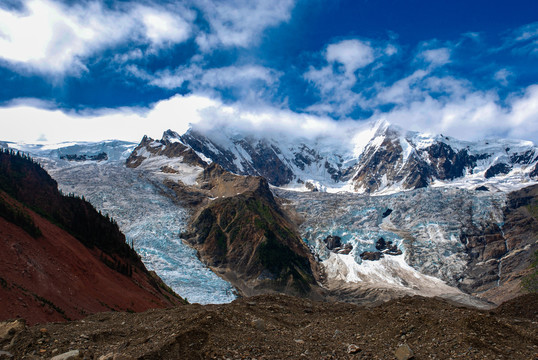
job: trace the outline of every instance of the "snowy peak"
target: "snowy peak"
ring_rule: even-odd
[[[532,142],[512,140],[463,141],[443,135],[431,135],[408,131],[384,121],[380,121],[369,126],[350,130],[343,139],[341,134],[328,134],[324,137],[308,138],[286,134],[279,136],[272,134],[254,134],[236,129],[226,128],[209,130],[193,128],[181,135],[171,130],[165,131],[160,141],[145,138],[127,162],[129,166],[139,166],[144,159],[159,156],[202,167],[214,161],[226,170],[241,175],[264,176],[271,185],[303,191],[326,191],[330,192],[347,191],[371,194],[391,193],[430,186],[453,186],[473,189],[485,185],[488,189],[513,190],[538,181],[538,149]]]
[[[419,188],[434,184],[441,185],[456,185],[460,187],[476,187],[489,183],[495,184],[500,181],[507,188],[536,180],[536,170],[538,159],[538,150],[531,142],[512,140],[491,140],[476,142],[468,142],[441,135],[432,136],[413,132],[407,132],[395,126],[385,125],[379,127],[361,155],[352,180],[354,190],[363,193],[386,193]]]
[[[334,184],[340,181],[346,170],[344,163],[346,159],[343,152],[338,149],[334,151],[331,147],[318,146],[314,140],[307,144],[306,139],[293,139],[281,138],[277,140],[273,138],[259,138],[252,136],[243,136],[235,135],[224,142],[221,138],[213,139],[211,133],[207,134],[191,129],[181,136],[181,140],[190,146],[198,153],[218,163],[227,170],[239,174],[264,176],[273,186],[283,186],[293,184],[304,184],[308,181],[323,184]]]
[[[196,183],[198,177],[207,166],[207,162],[201,159],[192,148],[183,144],[179,139],[177,133],[169,130],[163,134],[163,138],[158,141],[145,136],[140,143],[126,160],[126,166],[130,168],[138,168],[152,172],[156,175],[175,181],[180,181],[186,185],[192,185]]]

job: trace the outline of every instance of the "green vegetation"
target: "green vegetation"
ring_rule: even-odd
[[[538,220],[538,202],[536,201],[535,201],[530,204],[526,206],[526,207],[529,212],[531,216]]]
[[[9,222],[13,223],[21,228],[30,235],[35,238],[42,236],[42,233],[38,226],[37,226],[27,212],[20,208],[12,206],[5,201],[5,199],[0,196],[0,217],[2,217]]]
[[[221,252],[225,254],[227,250],[227,237],[225,233],[219,228],[217,227],[215,230],[215,236],[217,243],[217,245],[221,251]]]
[[[277,276],[277,280],[284,283],[291,275],[295,280],[294,284],[299,291],[305,293],[311,288],[309,284],[314,279],[309,275],[309,260],[294,253],[289,247],[279,243],[276,236],[270,229],[265,232],[266,240],[259,246],[258,251],[260,261],[269,271]]]
[[[143,268],[143,264],[133,248],[128,245],[116,222],[107,215],[102,215],[88,202],[82,197],[78,197],[73,194],[65,196],[58,191],[57,184],[39,164],[23,153],[4,150],[0,152],[0,189],[29,208],[71,234],[89,249],[97,248],[107,255],[105,264],[123,274],[130,276],[132,272],[131,265]],[[40,232],[32,223],[31,219],[3,205],[0,215],[11,217],[12,221],[16,221],[28,232],[33,236],[39,236]]]
[[[533,259],[531,265],[532,272],[528,275],[523,278],[521,282],[524,291],[531,293],[538,293],[538,250],[534,252]]]

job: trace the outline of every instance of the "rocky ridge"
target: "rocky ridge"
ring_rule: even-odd
[[[264,176],[271,185],[292,187],[304,190],[342,190],[367,193],[391,192],[421,188],[436,183],[449,183],[467,178],[471,183],[482,184],[496,180],[514,185],[522,181],[528,182],[537,181],[536,168],[538,161],[538,149],[531,142],[508,140],[493,140],[477,142],[468,142],[441,135],[433,136],[407,131],[384,122],[379,122],[366,129],[351,131],[347,139],[334,140],[345,143],[336,145],[330,141],[331,135],[324,139],[289,138],[285,135],[277,137],[248,134],[232,129],[222,128],[217,132],[198,129],[194,126],[183,135],[169,131],[168,135],[190,147],[207,160],[220,164],[225,169],[236,174]]]
[[[163,183],[173,191],[175,201],[191,209],[192,215],[187,231],[182,233],[181,237],[197,250],[201,260],[223,278],[233,284],[237,291],[244,296],[275,291],[316,297],[319,290],[316,284],[317,271],[316,262],[296,231],[296,226],[281,209],[270,190],[267,182],[263,177],[235,175],[214,162],[208,165],[189,147],[178,141],[173,132],[167,130],[161,140],[157,142],[145,137],[132,153],[126,161],[127,166],[134,168],[145,168],[161,175]],[[185,178],[185,173],[194,174],[190,180]]]

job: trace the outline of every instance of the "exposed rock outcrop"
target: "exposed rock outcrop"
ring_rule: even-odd
[[[296,232],[294,225],[280,209],[271,192],[265,179],[258,177],[241,177],[224,172],[221,176],[230,176],[241,182],[246,181],[246,189],[238,195],[215,199],[193,219],[190,232],[182,236],[197,249],[202,260],[209,265],[219,274],[232,283],[243,294],[250,295],[271,291],[282,291],[303,296],[314,296],[318,290],[315,281],[317,265],[309,251]],[[211,189],[227,193],[226,182],[216,181],[214,172],[222,172],[221,168],[213,167],[203,174],[207,184],[216,184]]]
[[[512,170],[512,166],[509,165],[504,163],[497,163],[488,168],[485,173],[485,178],[491,178],[499,175],[503,175],[507,174]]]
[[[461,284],[462,288],[470,293],[474,293],[498,303],[512,298],[521,292],[520,283],[522,277],[528,273],[532,255],[538,248],[538,184],[509,194],[507,204],[504,213],[504,222],[501,227],[496,224],[492,224],[485,228],[476,228],[467,233],[463,234],[462,239],[469,255],[469,266],[468,279]]]
[[[376,252],[364,252],[360,254],[360,258],[363,260],[367,260],[374,261],[380,260],[384,256],[382,252],[378,251]]]

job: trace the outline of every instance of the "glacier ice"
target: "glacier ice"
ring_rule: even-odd
[[[177,293],[192,303],[227,303],[235,299],[232,286],[214,273],[198,259],[195,251],[180,240],[179,233],[185,229],[189,215],[186,210],[174,202],[169,190],[150,173],[136,169],[129,169],[124,166],[125,155],[103,162],[89,162],[75,163],[58,159],[55,153],[49,157],[39,157],[38,160],[58,183],[62,192],[83,196],[104,214],[108,214],[117,221],[128,242],[133,244],[148,269],[153,270]],[[76,149],[81,153],[85,149]],[[37,156],[49,155],[41,153]]]
[[[506,199],[506,194],[471,191],[454,188],[426,188],[382,196],[371,196],[347,193],[330,194],[319,192],[306,193],[273,188],[278,195],[291,201],[291,206],[304,220],[299,229],[304,240],[323,263],[348,262],[350,256],[356,264],[347,267],[354,270],[359,277],[372,267],[371,261],[360,259],[360,253],[367,251],[376,251],[375,242],[382,237],[387,241],[392,241],[403,253],[400,257],[410,266],[422,274],[439,278],[454,287],[464,275],[469,259],[460,238],[468,229],[485,227],[492,222],[501,225],[503,220],[503,209]],[[353,244],[353,251],[348,255],[339,255],[340,261],[327,249],[323,240],[329,235],[339,235],[344,243]],[[351,279],[356,275],[346,275],[344,278]],[[389,208],[393,211],[384,216]]]

